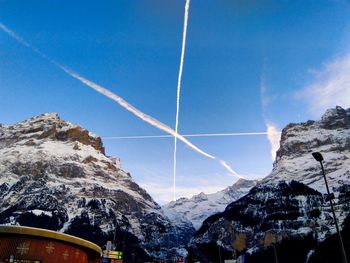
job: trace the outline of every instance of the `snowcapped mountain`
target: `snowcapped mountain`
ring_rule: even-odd
[[[115,240],[118,248],[124,250],[127,258],[133,253],[141,260],[146,260],[150,256],[155,257],[164,256],[168,248],[175,247],[179,244],[186,244],[194,230],[190,225],[183,225],[181,229],[176,229],[164,214],[160,206],[150,197],[148,193],[134,182],[130,174],[121,169],[116,159],[105,155],[101,139],[97,136],[79,126],[61,120],[57,114],[47,113],[10,126],[0,125],[0,224],[17,224],[51,229],[79,236],[94,242],[102,246],[109,240]]]
[[[190,198],[181,198],[175,201],[170,202],[162,207],[167,216],[171,219],[174,224],[178,224],[180,222],[191,222],[195,229],[199,229],[205,219],[211,215],[224,211],[227,205],[243,196],[248,193],[251,188],[257,184],[257,181],[249,180],[239,179],[236,183],[230,186],[223,190],[216,193],[210,194],[201,193]]]
[[[324,193],[326,192],[324,181],[320,168],[320,164],[313,158],[312,152],[320,152],[324,158],[324,165],[330,187],[335,190],[344,184],[350,184],[350,109],[346,110],[338,106],[336,108],[330,109],[323,115],[320,121],[308,121],[305,123],[287,125],[282,132],[280,147],[276,154],[276,158],[273,169],[270,175],[263,179],[262,183],[267,182],[271,183],[283,180],[287,181],[294,180],[301,182]]]
[[[227,206],[224,212],[212,216],[205,220],[202,226],[194,235],[190,243],[190,255],[205,262],[218,260],[218,250],[223,257],[229,258],[234,254],[246,254],[245,262],[275,262],[275,257],[279,257],[279,262],[341,262],[338,242],[334,236],[335,228],[330,207],[324,195],[326,191],[320,165],[312,156],[312,152],[321,152],[325,160],[324,165],[330,188],[335,195],[334,205],[338,221],[343,231],[343,237],[346,249],[350,247],[350,142],[350,109],[344,110],[340,106],[326,111],[320,121],[310,121],[298,124],[290,124],[283,129],[279,148],[271,174],[261,181],[250,190],[248,194]]]

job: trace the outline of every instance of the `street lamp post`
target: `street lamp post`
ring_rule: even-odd
[[[278,260],[276,248],[275,245],[277,244],[272,244],[272,246],[274,250],[275,262],[278,263]]]
[[[114,249],[112,250],[116,250],[116,245],[115,241],[116,239],[117,225],[117,219],[115,216],[115,227],[113,239],[113,243]]]
[[[342,252],[343,263],[347,263],[347,260],[345,251],[342,238],[341,235],[337,221],[336,216],[334,209],[332,200],[334,197],[334,195],[330,193],[326,177],[323,165],[323,156],[318,152],[311,153],[316,160],[316,161],[320,162],[321,167],[326,187],[327,193],[327,199],[329,200],[335,224],[338,237]]]

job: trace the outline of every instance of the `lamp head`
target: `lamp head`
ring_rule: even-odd
[[[313,154],[312,152],[312,156],[316,159],[314,160],[321,162],[324,160],[322,155],[320,155],[322,154],[318,152],[314,152]]]

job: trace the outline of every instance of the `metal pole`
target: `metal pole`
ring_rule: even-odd
[[[220,245],[218,246],[219,248],[219,263],[221,263],[221,252]]]
[[[278,263],[277,251],[276,250],[275,244],[273,244],[273,246],[275,258],[276,263]]]
[[[338,225],[335,212],[334,209],[332,200],[329,189],[325,173],[322,161],[320,161],[321,166],[324,179],[328,196],[329,201],[330,203],[331,209],[333,216],[339,241],[341,247],[342,253],[343,263],[347,263],[347,260],[345,250],[343,243],[343,242],[340,231]]]
[[[116,249],[115,239],[116,239],[117,223],[117,220],[115,217],[115,229],[113,239],[113,245]]]

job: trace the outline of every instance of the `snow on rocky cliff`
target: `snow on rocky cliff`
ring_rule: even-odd
[[[158,204],[151,198],[147,192],[135,183],[129,173],[123,170],[115,163],[115,159],[105,155],[101,139],[97,136],[79,126],[61,120],[56,113],[47,113],[13,125],[0,125],[0,224],[17,224],[47,228],[80,236],[102,245],[116,236],[116,245],[125,251],[127,257],[134,253],[146,260],[150,255],[154,257],[165,255],[167,248],[175,247],[179,244],[186,244],[193,230],[190,226],[185,226],[181,229],[175,229]]]
[[[175,201],[170,202],[162,207],[167,216],[172,220],[174,224],[178,224],[180,222],[191,222],[195,229],[199,229],[205,219],[210,216],[217,213],[224,211],[227,205],[243,196],[248,193],[251,188],[256,185],[257,181],[249,180],[239,179],[236,183],[230,186],[223,190],[216,193],[210,194],[201,193],[190,198],[181,198]]]
[[[277,153],[273,169],[270,175],[261,182],[277,182],[281,180],[289,181],[294,180],[302,182],[311,187],[317,189],[323,193],[326,192],[324,181],[321,171],[320,164],[312,157],[312,152],[320,152],[324,158],[324,165],[330,187],[335,190],[345,183],[350,184],[350,109],[346,110],[338,106],[335,108],[327,110],[320,121],[308,121],[304,123],[287,125],[282,132],[280,147]]]
[[[271,174],[261,181],[244,196],[227,206],[224,212],[214,215],[205,220],[202,226],[194,235],[190,243],[191,255],[204,262],[218,260],[216,251],[220,250],[223,257],[230,257],[234,254],[246,253],[246,262],[272,262],[276,252],[281,262],[318,262],[313,255],[320,255],[326,253],[334,253],[328,256],[334,262],[341,262],[337,257],[340,255],[338,243],[334,246],[339,250],[334,251],[334,247],[323,248],[318,246],[319,242],[326,244],[331,244],[333,239],[329,239],[335,232],[334,220],[328,203],[324,195],[326,191],[320,165],[312,156],[312,152],[320,152],[325,159],[324,165],[330,188],[335,195],[335,209],[340,228],[350,228],[350,109],[346,110],[340,107],[327,110],[320,121],[308,121],[304,123],[287,125],[282,132],[280,145]],[[346,248],[350,245],[349,229],[344,232]]]

